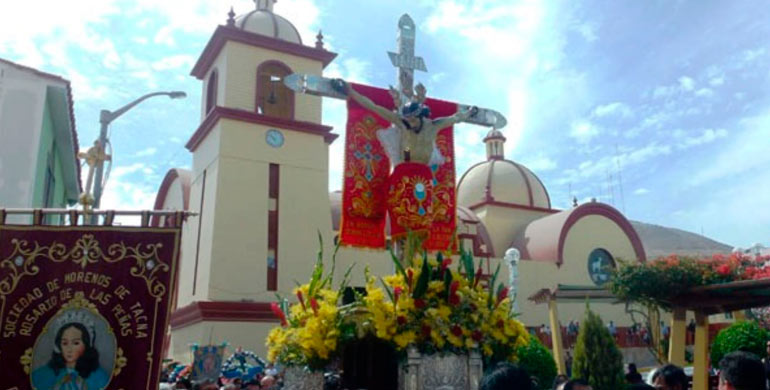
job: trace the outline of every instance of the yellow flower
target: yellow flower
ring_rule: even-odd
[[[399,349],[404,349],[416,339],[416,333],[413,331],[407,331],[394,336],[393,340],[397,345]]]

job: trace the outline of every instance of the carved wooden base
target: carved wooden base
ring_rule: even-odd
[[[412,348],[408,353],[407,361],[401,364],[399,368],[399,390],[478,390],[480,380],[483,373],[482,362],[480,354],[475,352],[470,355],[447,355],[441,356],[437,355],[423,356]]]

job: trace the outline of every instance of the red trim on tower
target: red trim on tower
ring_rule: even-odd
[[[494,167],[496,160],[489,160],[489,167],[487,175],[487,179],[485,187],[485,201],[494,202],[494,196],[492,193],[493,189],[492,188],[492,182]]]
[[[255,105],[254,112],[259,112],[259,108],[260,100],[259,102],[260,84],[260,75],[261,71],[264,67],[272,65],[276,65],[284,69],[287,73],[288,76],[293,73],[292,69],[288,65],[281,61],[275,60],[269,60],[261,63],[257,68],[257,73],[255,97]],[[293,90],[287,88],[289,92],[289,103],[290,101],[289,119],[294,120],[295,116],[295,95]]]
[[[185,145],[188,150],[194,152],[200,144],[214,127],[218,120],[222,118],[242,121],[290,130],[323,136],[326,143],[332,143],[339,135],[331,133],[332,127],[313,123],[273,117],[268,116],[244,110],[216,106],[206,117]]]
[[[270,303],[264,302],[239,302],[217,301],[199,301],[190,304],[176,310],[171,314],[170,323],[171,329],[175,330],[189,326],[203,321],[240,322],[280,322],[273,313],[270,307]]]
[[[279,243],[278,236],[280,185],[280,165],[271,163],[269,166],[268,191],[268,202],[275,200],[275,210],[268,210],[268,226],[267,245],[268,253],[271,249],[274,253],[272,268],[268,261],[267,268],[267,291],[278,291],[278,273]]]
[[[483,206],[495,206],[520,209],[534,211],[543,212],[553,214],[562,211],[557,209],[529,206],[513,203],[492,200],[490,201],[484,201],[468,206],[469,209],[474,210]]]
[[[253,46],[276,51],[321,62],[324,68],[338,55],[332,52],[282,40],[242,30],[236,27],[226,26],[219,25],[216,29],[190,73],[201,81],[228,40]]]

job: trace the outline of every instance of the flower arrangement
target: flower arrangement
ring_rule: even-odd
[[[644,263],[625,263],[621,262],[619,268],[615,270],[609,285],[611,291],[621,299],[629,301],[637,301],[644,304],[669,308],[671,299],[695,287],[746,280],[770,278],[770,256],[750,256],[739,253],[734,253],[727,256],[718,254],[708,258],[698,258],[673,255]]]
[[[321,250],[309,283],[301,285],[292,290],[298,301],[290,305],[287,299],[279,297],[279,302],[270,304],[272,310],[282,325],[271,330],[267,338],[268,360],[287,366],[307,367],[312,371],[322,370],[337,354],[345,319],[344,308],[339,304],[342,293],[346,286],[350,268],[346,273],[343,281],[337,290],[332,289],[334,269],[334,260],[331,271],[325,277]]]
[[[367,273],[366,293],[358,297],[367,314],[359,319],[359,332],[370,334],[392,344],[398,353],[405,354],[408,348],[414,347],[424,354],[449,353],[466,354],[473,350],[480,350],[486,361],[516,360],[516,349],[529,343],[529,336],[522,323],[515,319],[510,310],[510,300],[507,287],[495,284],[499,270],[499,266],[490,280],[483,280],[481,263],[476,269],[470,253],[462,252],[457,269],[451,267],[452,260],[439,254],[432,260],[425,254],[421,257],[415,257],[407,249],[404,264],[396,256],[392,256],[397,273],[378,279]]]

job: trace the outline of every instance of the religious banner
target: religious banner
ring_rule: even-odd
[[[2,369],[0,389],[43,390],[157,389],[162,361],[161,353],[168,322],[179,248],[180,228],[103,227],[99,226],[28,226],[0,224],[0,365]]]
[[[353,99],[348,99],[348,120],[346,130],[346,139],[340,234],[341,245],[375,248],[385,248],[385,234],[384,230],[389,201],[388,196],[392,183],[401,182],[390,179],[390,159],[377,134],[391,126],[389,122],[363,107]],[[426,217],[414,216],[408,218],[421,220],[424,226],[429,226],[429,235],[424,247],[430,250],[449,250],[453,244],[456,224],[455,163],[452,126],[439,130],[436,136],[435,145],[443,158],[443,163],[426,166],[432,175],[431,186],[430,212]],[[376,105],[390,109],[395,108],[393,99],[388,90],[360,85],[351,85],[356,91],[370,99]],[[430,109],[430,119],[451,116],[457,112],[457,104],[433,99],[426,99],[425,103]],[[409,226],[393,226],[398,224],[394,217],[404,219],[405,215],[395,216],[391,214],[391,233],[395,236],[413,228]],[[403,196],[414,197],[417,193],[400,192]],[[391,199],[390,204],[398,203],[400,199]],[[423,187],[413,187],[418,190]],[[419,211],[419,206],[413,209]],[[428,213],[428,208],[422,210]]]
[[[389,122],[364,108],[352,99],[347,99],[348,117],[346,131],[340,234],[341,245],[372,248],[385,248],[385,222],[387,206],[386,201],[390,168],[390,162],[384,148],[377,138],[377,131],[389,127]],[[387,90],[360,85],[351,86],[380,106],[392,109],[395,105]]]
[[[223,358],[226,347],[226,343],[222,345],[213,345],[201,346],[195,345],[192,347],[193,353],[193,359],[191,380],[195,381],[199,381],[208,379],[214,381],[218,379],[222,370]]]

